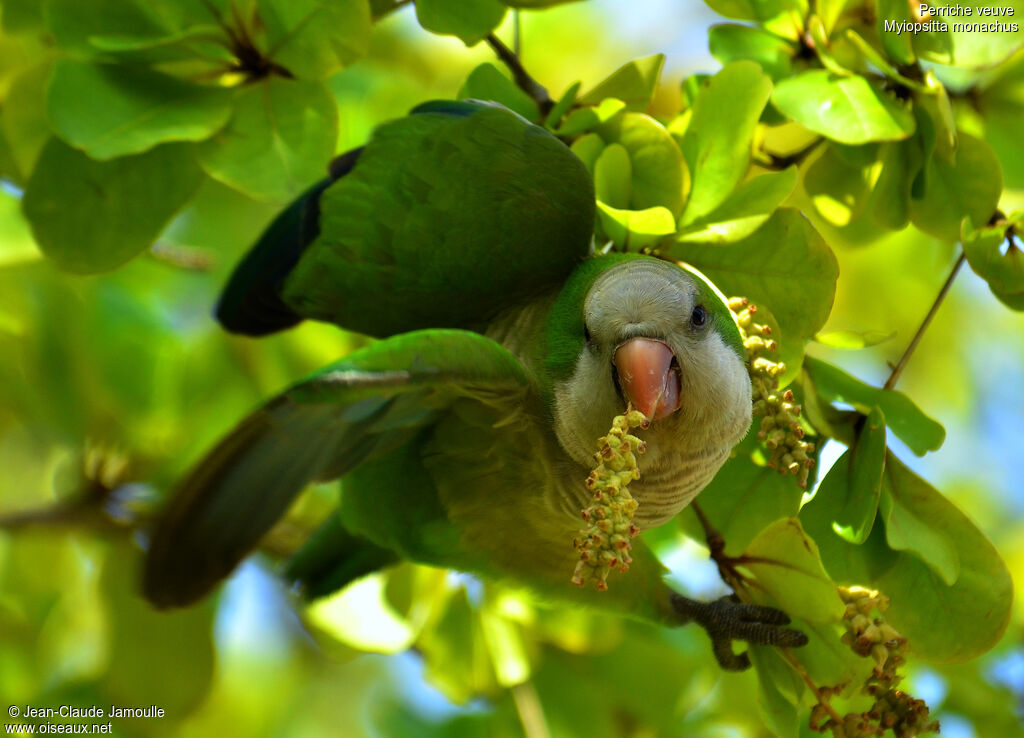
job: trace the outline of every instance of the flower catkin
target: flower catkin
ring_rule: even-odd
[[[874,659],[875,665],[861,691],[875,699],[867,712],[852,712],[842,716],[840,722],[830,715],[824,704],[818,704],[812,709],[810,729],[820,732],[830,731],[837,738],[874,738],[890,731],[898,738],[911,738],[926,733],[939,732],[939,723],[931,718],[927,704],[896,688],[901,680],[897,670],[905,661],[904,654],[908,640],[885,621],[884,613],[888,606],[888,598],[876,591],[860,587],[838,587],[839,593],[846,605],[843,623],[846,629],[842,639],[858,656]],[[819,694],[826,700],[843,689],[819,688]],[[878,615],[872,618],[872,613],[877,610]]]
[[[592,578],[598,590],[608,590],[607,577],[612,570],[627,571],[632,560],[629,555],[631,548],[630,540],[640,532],[632,521],[638,504],[628,490],[629,482],[640,478],[636,457],[646,451],[645,442],[628,432],[635,427],[646,428],[649,423],[644,414],[629,407],[624,414],[614,417],[610,431],[598,440],[598,451],[593,455],[597,464],[585,481],[587,489],[593,491],[592,504],[580,512],[587,526],[572,543],[580,555],[571,581],[582,588]]]
[[[778,391],[778,378],[787,371],[784,363],[773,361],[765,355],[778,352],[777,342],[770,338],[770,327],[753,321],[758,308],[742,296],[728,299],[728,306],[735,315],[749,359],[748,365],[753,391],[753,415],[761,418],[757,435],[770,452],[767,465],[785,475],[795,475],[800,488],[806,488],[809,472],[814,463],[814,445],[804,440],[804,431],[799,422],[801,407],[795,404],[792,390]]]

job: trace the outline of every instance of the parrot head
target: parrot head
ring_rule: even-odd
[[[751,387],[741,336],[728,308],[716,291],[698,275],[673,263],[650,257],[598,257],[579,267],[553,310],[564,328],[552,337],[562,342],[562,374],[553,387],[553,419],[559,443],[576,462],[591,467],[595,440],[605,432],[611,419],[629,403],[648,417],[651,426],[641,433],[648,446],[641,479],[662,475],[686,490],[685,495],[668,506],[677,512],[707,483],[750,427],[752,406]]]

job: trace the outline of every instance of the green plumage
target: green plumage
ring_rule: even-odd
[[[171,500],[151,539],[144,576],[144,594],[159,607],[185,605],[203,596],[257,545],[302,490],[312,482],[342,478],[341,507],[291,560],[285,571],[311,596],[320,596],[393,561],[407,559],[527,584],[543,596],[591,604],[655,621],[679,624],[694,620],[716,629],[711,613],[731,611],[728,603],[715,610],[672,593],[662,580],[664,569],[640,539],[634,540],[629,574],[616,574],[608,593],[569,584],[578,556],[572,545],[590,494],[584,486],[597,439],[626,404],[625,392],[657,391],[674,404],[645,431],[653,482],[634,481],[639,520],[655,525],[670,519],[709,481],[750,424],[751,391],[735,323],[711,285],[677,265],[642,255],[589,256],[595,204],[589,174],[562,142],[501,107],[477,103],[432,103],[378,129],[365,149],[348,154],[332,171],[335,183],[312,190],[275,222],[233,276],[218,314],[241,332],[260,334],[309,316],[383,339],[301,380],[247,418],[197,465]],[[716,654],[727,669],[743,666],[727,647],[732,631],[716,630]],[[743,622],[738,638],[777,639],[775,626]],[[619,360],[627,363],[628,385],[620,383]]]
[[[283,299],[298,315],[334,322],[361,333],[384,336],[425,327],[481,327],[508,305],[535,297],[560,282],[589,252],[595,204],[589,174],[581,162],[556,138],[504,108],[477,103],[458,103],[417,109],[414,115],[378,127],[352,171],[326,190],[320,200],[320,233],[284,283]]]

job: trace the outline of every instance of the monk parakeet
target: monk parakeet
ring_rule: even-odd
[[[732,651],[731,640],[794,646],[807,641],[779,611],[726,599],[705,604],[674,593],[663,580],[664,568],[640,539],[635,539],[629,572],[613,575],[608,592],[569,583],[579,554],[572,547],[591,495],[584,485],[599,438],[629,402],[649,419],[640,479],[631,486],[641,531],[669,521],[710,481],[751,424],[751,389],[740,334],[725,303],[701,277],[673,263],[648,256],[591,254],[595,204],[590,173],[560,140],[500,106],[473,102],[437,102],[378,128],[367,146],[337,159],[327,180],[315,186],[280,216],[234,272],[217,311],[227,329],[258,336],[314,317],[381,339],[300,381],[245,419],[196,466],[173,497],[153,533],[145,565],[144,592],[159,607],[185,605],[205,595],[251,551],[308,483],[342,478],[341,507],[288,563],[286,573],[311,597],[325,594],[401,558],[528,585],[545,597],[578,602],[669,625],[697,622],[707,630],[723,668],[743,668],[750,662]]]

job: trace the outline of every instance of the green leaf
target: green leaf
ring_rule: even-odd
[[[628,111],[644,112],[649,106],[653,98],[665,59],[664,53],[655,55],[627,63],[580,98],[579,105],[595,105],[607,98],[616,98],[624,102]]]
[[[112,546],[105,557],[100,585],[107,611],[110,640],[108,657],[109,665],[100,682],[99,689],[111,703],[121,705],[157,705],[167,710],[167,720],[180,719],[199,706],[209,693],[214,671],[213,621],[216,608],[212,600],[194,608],[168,613],[157,612],[138,594],[137,577],[138,551],[125,546]],[[118,723],[125,729],[142,732],[153,718],[133,718]],[[178,675],[173,681],[165,679],[168,672]]]
[[[990,542],[957,508],[929,485],[904,467],[894,455],[889,454],[885,465],[895,474],[901,489],[910,491],[902,498],[917,519],[926,524],[937,537],[955,543],[960,563],[960,573],[954,585],[948,585],[933,565],[927,564],[917,552],[893,551],[887,544],[888,531],[876,525],[865,545],[855,546],[828,532],[830,512],[827,502],[815,498],[801,510],[800,517],[809,533],[819,541],[823,562],[835,581],[879,589],[890,598],[890,607],[886,614],[888,621],[907,638],[915,655],[927,661],[945,663],[965,661],[989,650],[999,639],[1007,626],[1013,597],[1010,573]],[[914,542],[937,556],[938,549],[931,550],[934,540]]]
[[[571,147],[572,152],[582,161],[589,171],[593,172],[597,160],[605,147],[604,141],[595,133],[587,133],[576,140]]]
[[[198,141],[209,137],[226,124],[231,113],[231,93],[225,89],[197,85],[141,67],[84,63],[61,59],[56,65],[49,90],[48,103],[49,118],[55,132],[68,142],[96,159],[109,159],[142,152],[167,141]]]
[[[17,183],[24,185],[34,168],[39,155],[51,135],[46,108],[46,87],[52,66],[48,63],[42,63],[23,72],[13,79],[7,93],[0,118],[0,125],[10,150],[10,156],[17,168]]]
[[[902,0],[877,0],[876,28],[882,47],[889,59],[898,65],[906,65],[913,64],[916,60],[912,40],[917,34],[899,33],[894,30],[885,30],[897,22],[914,22],[910,10],[910,4]]]
[[[814,159],[806,169],[803,180],[803,186],[818,214],[829,223],[836,226],[845,226],[858,217],[867,203],[870,190],[871,167],[851,164],[833,145],[828,145],[822,154]]]
[[[797,514],[803,491],[789,479],[772,469],[755,463],[748,454],[740,453],[725,464],[704,490],[699,499],[701,509],[716,530],[721,533],[726,543],[726,554],[734,556],[740,555],[753,539],[771,522]],[[700,542],[704,542],[704,532],[695,514],[685,513],[678,518],[686,534]],[[750,434],[756,438],[756,432]]]
[[[367,53],[371,28],[370,10],[366,0],[260,0],[259,14],[266,31],[266,55],[300,79],[317,80],[325,79]]]
[[[989,650],[999,639],[1008,624],[1012,602],[1012,580],[1004,562],[987,538],[956,507],[927,484],[917,488],[928,491],[918,500],[917,514],[928,521],[937,533],[950,540],[956,541],[961,563],[960,574],[955,585],[948,587],[935,570],[913,554],[901,554],[899,562],[874,584],[890,597],[891,606],[887,616],[890,622],[911,641],[915,653],[927,660],[940,663],[965,661]]]
[[[792,59],[797,47],[789,41],[759,28],[734,24],[721,24],[712,26],[709,30],[709,46],[712,56],[725,66],[735,61],[748,60],[755,62],[774,80],[790,76],[792,72]]]
[[[987,282],[994,295],[1009,308],[1024,312],[1024,257],[1019,242],[1015,239],[1011,244],[1007,238],[1007,228],[1024,219],[1024,211],[1018,211],[1005,223],[974,230],[970,218],[965,219],[961,240],[967,260],[973,270]]]
[[[694,104],[692,118],[683,137],[682,148],[692,179],[690,194],[680,224],[686,227],[717,208],[742,180],[748,169],[754,130],[770,95],[771,81],[755,63],[742,61],[729,64],[708,81],[700,90]]]
[[[717,13],[728,18],[740,20],[752,20],[764,23],[773,21],[783,15],[801,18],[807,15],[808,5],[805,0],[706,0],[707,4]]]
[[[1006,188],[1024,189],[1024,147],[1020,146],[1020,122],[1024,117],[1024,54],[1015,57],[1013,61],[1000,66],[997,72],[998,76],[988,84],[980,87],[977,109],[985,113],[979,118],[983,133],[979,133],[997,154],[1003,169]]]
[[[84,273],[107,271],[115,268],[150,246],[175,213],[192,197],[202,181],[202,172],[196,164],[190,148],[182,144],[166,144],[139,155],[99,162],[53,138],[45,147],[25,191],[23,208],[37,242],[44,253],[65,270]]]
[[[635,250],[657,243],[663,236],[673,233],[675,229],[675,221],[672,213],[663,207],[657,206],[643,210],[627,210],[617,209],[599,201],[597,205],[598,219],[604,233],[619,247]]]
[[[814,336],[815,342],[834,348],[852,350],[865,348],[881,344],[893,338],[897,334],[893,332],[887,333],[880,331],[870,331],[837,330],[820,333]]]
[[[797,707],[806,688],[802,680],[792,667],[784,661],[776,649],[765,646],[750,646],[748,651],[752,664],[758,675],[759,692],[757,701],[766,724],[777,737],[794,738],[799,735],[800,717]]]
[[[613,208],[624,209],[629,207],[631,190],[631,165],[628,152],[622,145],[616,143],[606,146],[596,160],[593,169],[596,199]]]
[[[837,461],[821,484],[817,494],[824,494],[826,500],[833,496],[837,501],[842,496],[842,505],[833,504],[834,515],[832,526],[834,532],[851,543],[859,545],[866,541],[874,524],[878,508],[886,453],[885,417],[876,406],[865,418],[852,447]]]
[[[885,143],[879,148],[879,159],[881,168],[866,205],[875,222],[891,230],[900,230],[906,226],[909,221],[909,207],[912,183],[922,165],[923,157],[920,147],[915,139],[905,141]]]
[[[327,164],[334,153],[337,136],[338,114],[333,97],[321,83],[306,82],[269,78],[243,90],[237,98],[234,115],[226,127],[199,147],[200,162],[210,176],[256,199],[284,202],[294,198],[313,182],[325,176]]]
[[[681,242],[730,243],[745,238],[760,228],[787,198],[795,187],[797,179],[797,166],[791,166],[780,172],[770,172],[755,177],[743,183],[727,197],[725,201],[711,212],[680,230],[677,239]]]
[[[559,99],[552,108],[545,119],[544,123],[545,127],[552,129],[556,128],[566,114],[576,101],[581,84],[578,80],[572,84]]]
[[[750,571],[757,582],[757,591],[764,593],[785,612],[792,617],[820,624],[840,622],[846,608],[838,594],[837,589],[822,565],[817,546],[805,533],[797,517],[788,517],[774,522],[765,528],[747,547],[745,555],[754,561],[747,561],[741,565]]]
[[[29,227],[20,210],[20,200],[0,188],[0,268],[31,261],[35,261],[41,257],[39,250],[32,238]]]
[[[809,356],[803,362],[819,394],[830,402],[848,403],[864,414],[868,414],[876,406],[882,410],[889,428],[895,434],[917,455],[922,456],[927,452],[939,449],[945,438],[945,431],[942,425],[926,414],[905,394],[897,390],[890,390],[871,386],[828,363]]]
[[[678,244],[671,249],[671,256],[689,263],[705,274],[727,295],[744,296],[772,313],[778,322],[781,357],[791,373],[799,369],[805,341],[817,333],[827,320],[834,299],[838,268],[835,256],[810,224],[795,210],[780,208],[763,226],[750,236],[733,244],[717,246]]]
[[[858,144],[874,141],[888,141],[905,139],[916,131],[914,116],[905,105],[873,83],[858,75],[842,77],[823,70],[810,70],[778,82],[772,94],[772,103],[782,114],[816,132],[841,143]]]
[[[614,98],[607,98],[595,107],[586,107],[573,110],[565,119],[555,132],[558,136],[566,137],[593,130],[602,124],[610,120],[625,109],[625,102]]]
[[[499,103],[534,123],[539,123],[539,111],[536,102],[510,80],[493,64],[485,62],[472,71],[459,91],[457,99],[474,99],[484,101],[491,101]]]
[[[924,172],[926,188],[922,197],[913,197],[910,202],[910,219],[920,230],[952,243],[960,238],[961,221],[969,216],[974,223],[986,223],[995,210],[1002,191],[1002,176],[999,161],[986,142],[962,132],[952,162],[937,152],[928,159]]]
[[[671,136],[660,123],[642,113],[624,112],[600,126],[596,131],[607,144],[619,143],[628,151],[632,168],[630,209],[641,210],[662,206],[671,211],[674,216],[681,211],[685,172],[682,154]]]
[[[888,451],[880,506],[888,544],[893,550],[908,550],[916,553],[940,575],[947,586],[955,585],[960,573],[960,559],[955,542],[942,534],[934,518],[935,508],[928,504],[938,493],[924,480],[914,474],[892,453]]]
[[[507,7],[497,0],[417,0],[415,5],[417,17],[421,26],[427,30],[437,34],[458,36],[468,47],[476,44],[499,26],[504,18]]]

